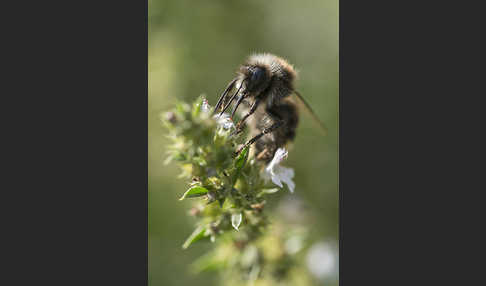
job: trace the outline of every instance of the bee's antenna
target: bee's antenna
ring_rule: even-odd
[[[328,131],[326,126],[320,120],[310,106],[301,95],[300,93],[294,90],[293,93],[295,93],[299,99],[303,102],[305,106],[310,113],[313,118],[319,125],[321,130],[324,134],[325,135],[327,135]]]
[[[219,115],[220,116],[222,115],[231,104],[232,102],[238,94],[243,85],[244,84],[241,84],[237,91],[235,93],[231,98],[227,105],[225,106]]]
[[[214,109],[213,114],[214,115],[220,106],[222,102],[223,98],[225,98],[225,97],[229,91],[233,88],[234,85],[237,80],[237,78],[234,78],[228,85],[218,100],[218,101]]]

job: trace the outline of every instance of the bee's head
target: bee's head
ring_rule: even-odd
[[[237,77],[232,80],[218,101],[215,110],[219,108],[223,99],[230,90],[234,87],[238,90],[231,96],[228,103],[223,108],[220,115],[229,107],[232,102],[236,99],[236,103],[231,113],[232,118],[241,102],[246,98],[260,95],[269,85],[271,81],[271,75],[270,70],[266,66],[255,64],[247,64],[240,66]]]
[[[265,89],[269,85],[271,76],[270,77],[270,72],[266,66],[258,65],[244,65],[240,67],[240,72],[246,84],[246,93],[259,93]]]

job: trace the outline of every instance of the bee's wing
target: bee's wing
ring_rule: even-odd
[[[311,107],[305,100],[301,95],[300,93],[294,90],[293,93],[298,97],[300,101],[305,107],[305,108],[310,114],[315,122],[319,125],[320,129],[323,133],[324,137],[325,136],[328,134],[328,130],[324,123],[319,119]]]

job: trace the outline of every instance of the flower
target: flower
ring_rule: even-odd
[[[214,115],[213,117],[216,121],[218,125],[222,127],[223,129],[227,130],[235,127],[234,123],[230,117],[227,113],[224,113],[220,115],[218,114]],[[209,113],[211,109],[211,107],[205,97],[202,97],[201,111],[205,113]]]
[[[220,116],[217,113],[214,117],[217,121],[218,125],[219,125],[224,129],[228,130],[229,129],[235,128],[234,122],[232,120],[228,114],[224,113]]]
[[[206,98],[203,97],[202,99],[201,110],[206,113],[210,111],[210,106]]]
[[[284,148],[278,148],[271,162],[266,166],[264,174],[266,178],[270,177],[273,183],[277,185],[283,189],[282,181],[286,184],[289,189],[292,194],[295,188],[295,184],[292,179],[294,176],[294,169],[281,166],[279,165],[283,160],[287,158],[288,154],[287,150]]]

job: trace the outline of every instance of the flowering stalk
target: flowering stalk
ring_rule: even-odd
[[[264,210],[268,196],[283,189],[293,192],[295,185],[292,179],[294,175],[293,169],[279,165],[287,156],[287,151],[282,148],[277,150],[272,161],[267,165],[250,156],[249,147],[245,148],[238,156],[234,157],[234,151],[244,138],[229,136],[235,127],[230,118],[225,114],[220,117],[212,117],[212,109],[204,98],[200,97],[191,105],[184,103],[178,103],[175,109],[164,114],[162,120],[169,131],[169,137],[173,142],[168,148],[168,156],[166,163],[177,161],[182,171],[180,177],[190,180],[189,187],[181,196],[180,200],[195,199],[194,205],[190,212],[197,219],[196,228],[183,244],[184,250],[196,242],[208,240],[216,244],[214,250],[193,263],[193,269],[198,271],[209,270],[219,270],[223,278],[223,285],[243,285],[265,281],[266,285],[273,285],[268,281],[279,281],[285,278],[293,263],[292,255],[299,251],[294,248],[289,250],[282,246],[289,237],[294,241],[304,238],[304,232],[278,227],[279,223],[273,223],[274,228],[269,228],[269,218]],[[281,246],[279,250],[269,254],[269,240],[272,247]]]

